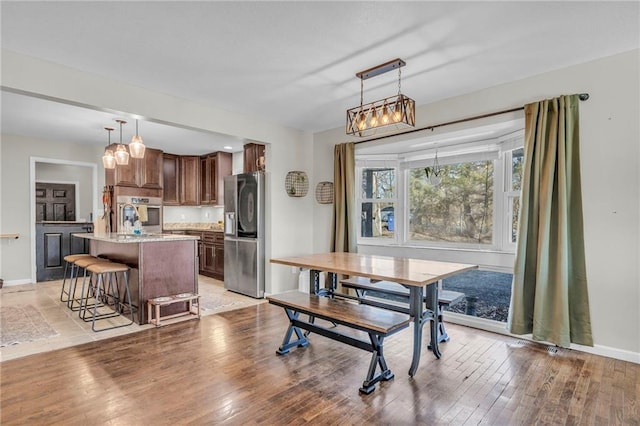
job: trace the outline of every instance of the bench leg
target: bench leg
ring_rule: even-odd
[[[384,358],[383,349],[383,343],[384,337],[372,333],[368,333],[370,338],[373,351],[366,379],[359,391],[365,394],[370,394],[375,388],[375,384],[382,380],[387,381],[394,378],[394,374],[389,369]],[[380,368],[380,373],[376,376],[376,372],[378,365]]]
[[[287,354],[292,347],[304,347],[310,345],[307,339],[299,327],[293,325],[295,320],[297,320],[300,313],[287,308],[284,309],[290,321],[289,326],[285,334],[282,344],[276,352],[278,355],[282,355]],[[297,337],[297,340],[291,342],[294,331]]]

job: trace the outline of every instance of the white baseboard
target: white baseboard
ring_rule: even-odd
[[[531,335],[516,335],[508,332],[505,323],[466,315],[453,312],[446,311],[444,315],[447,322],[480,329],[499,334],[507,335],[515,338],[528,340],[544,344],[545,342],[536,341],[532,339]],[[640,353],[611,347],[595,344],[593,347],[575,344],[571,344],[569,349],[592,354],[640,364]]]
[[[32,283],[32,280],[30,279],[22,279],[20,280],[16,280],[4,281],[3,283],[3,287],[15,286],[24,284],[28,284]]]

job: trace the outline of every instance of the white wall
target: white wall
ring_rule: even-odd
[[[273,124],[259,117],[248,116],[234,113],[133,86],[49,62],[2,50],[2,86],[12,89],[60,99],[103,109],[138,115],[263,142],[267,144],[266,231],[266,259],[293,253],[310,253],[312,249],[312,234],[313,196],[293,199],[287,196],[284,187],[286,172],[290,170],[306,170],[312,180],[312,135],[307,133]],[[297,278],[284,267],[273,268],[267,263],[266,280],[266,292],[271,293],[297,288]],[[4,186],[5,166],[11,164],[10,151],[6,150],[2,156],[2,173]],[[2,221],[6,222],[7,203],[3,190]],[[28,257],[28,251],[21,246],[16,258]],[[28,209],[27,201],[22,200],[14,205],[21,209]],[[11,276],[29,277],[24,271],[14,271]],[[103,152],[96,152],[94,159],[99,160]],[[11,167],[18,177],[23,175]]]
[[[76,185],[76,193],[77,191],[76,203],[78,207],[76,211],[76,221],[93,221],[90,217],[93,212],[93,198],[92,175],[92,169],[87,167],[73,165],[46,163],[36,163],[36,182],[70,183]]]
[[[74,144],[61,141],[41,140],[6,134],[2,134],[0,148],[1,155],[0,184],[0,195],[2,210],[0,226],[2,233],[20,233],[20,238],[16,240],[0,239],[0,266],[0,275],[8,285],[12,281],[29,282],[32,272],[32,267],[35,261],[32,257],[31,252],[32,231],[31,208],[30,164],[33,157],[64,161],[98,164],[98,176],[97,187],[99,192],[104,184],[104,174],[101,163],[102,147]]]
[[[531,102],[560,95],[587,92],[591,99],[580,104],[581,165],[588,282],[595,350],[599,353],[640,362],[640,248],[640,193],[639,189],[640,141],[640,50],[629,52],[540,75],[462,96],[419,107],[416,113],[417,128],[472,116],[518,107]],[[332,155],[334,144],[356,139],[346,137],[343,127],[314,135],[315,172],[318,177]],[[457,251],[455,258],[433,250],[416,252],[406,248],[359,247],[359,251],[425,257],[446,258],[450,260],[464,260],[466,253]],[[330,222],[330,212],[315,210],[314,251],[328,250],[329,241],[325,228]],[[475,263],[504,264],[503,260],[493,256],[469,254]]]

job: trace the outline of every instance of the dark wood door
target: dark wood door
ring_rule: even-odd
[[[213,266],[214,278],[221,280],[224,280],[224,244],[214,244],[214,262]]]
[[[70,254],[85,253],[89,253],[89,240],[82,238],[73,237],[72,233],[92,232],[92,224],[88,223],[84,224],[77,223],[73,224],[36,224],[36,277],[38,282],[62,279],[64,274],[64,257]]]
[[[161,150],[146,148],[145,150],[144,159],[140,160],[141,168],[140,174],[141,180],[140,178],[139,186],[143,188],[156,189],[163,189],[163,154]]]
[[[200,172],[200,156],[180,156],[180,205],[200,205],[200,181],[201,177]]]
[[[205,205],[212,204],[212,192],[211,194],[212,186],[212,180],[211,175],[212,167],[214,167],[214,162],[212,157],[208,156],[201,158],[200,163],[201,176],[200,189],[200,204]]]
[[[75,184],[40,183],[36,181],[36,222],[49,221],[75,221],[76,217],[75,206]]]
[[[244,145],[244,150],[243,169],[245,173],[253,172],[261,170],[259,169],[258,162],[261,156],[263,159],[265,155],[265,145],[253,143],[249,143]]]
[[[163,199],[164,205],[180,205],[179,194],[179,156],[172,154],[163,154]]]

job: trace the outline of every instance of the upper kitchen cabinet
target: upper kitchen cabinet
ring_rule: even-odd
[[[219,205],[223,203],[223,178],[232,174],[232,154],[224,152],[217,152],[201,157],[200,161],[201,171],[201,205]]]
[[[179,189],[180,157],[177,155],[164,153],[163,156],[163,204],[173,206],[180,205]]]
[[[160,150],[150,148],[146,148],[143,160],[137,158],[140,169],[138,186],[143,188],[156,189],[163,189],[163,152]]]
[[[180,188],[179,195],[180,205],[187,205],[196,206],[200,205],[200,182],[201,178],[200,171],[200,156],[180,156],[179,174],[180,178],[178,179]]]
[[[140,159],[130,158],[127,165],[118,165],[113,169],[105,169],[105,184],[110,185],[151,189],[163,189],[163,174],[162,176],[163,162],[162,151],[150,148],[146,148],[144,158]],[[111,144],[108,149],[116,150],[117,144]]]
[[[248,143],[244,145],[244,162],[243,169],[245,173],[258,171],[264,169],[265,145],[254,143]],[[261,160],[263,165],[262,167],[258,166]]]

